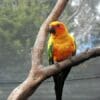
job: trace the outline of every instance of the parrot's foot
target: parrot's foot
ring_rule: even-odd
[[[74,63],[74,59],[73,61],[72,57],[71,55],[68,59],[73,63]]]
[[[55,61],[54,64],[58,67],[59,67],[59,63]]]

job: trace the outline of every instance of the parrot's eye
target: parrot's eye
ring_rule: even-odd
[[[57,27],[60,27],[60,24],[57,24]]]

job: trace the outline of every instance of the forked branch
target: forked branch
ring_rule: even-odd
[[[43,67],[42,63],[42,59],[44,48],[47,35],[48,28],[48,24],[52,21],[57,20],[58,18],[61,14],[65,7],[68,2],[68,0],[57,0],[57,2],[54,8],[48,17],[41,26],[36,39],[34,46],[32,50],[32,66],[28,76],[26,80],[16,88],[14,89],[10,95],[9,94],[8,100],[26,100],[30,97],[29,96],[33,94],[33,93],[44,79],[44,75],[42,65]]]
[[[47,36],[48,26],[50,22],[58,19],[58,18],[61,14],[69,0],[57,0],[57,2],[54,8],[50,14],[41,26],[36,39],[33,49],[32,56],[32,65],[34,65],[34,63],[37,64],[41,64],[42,62],[42,58],[45,45],[45,43]]]
[[[36,41],[33,48],[32,53],[32,66],[28,76],[24,82],[22,83],[12,91],[8,98],[8,100],[27,100],[35,91],[44,80],[55,74],[60,72],[64,69],[68,67],[71,67],[81,63],[82,62],[90,58],[97,57],[95,56],[100,56],[100,48],[93,49],[85,52],[79,55],[73,57],[67,60],[61,62],[56,65],[46,66],[48,67],[43,66],[42,61],[43,57],[43,53],[45,45],[46,37],[47,37],[48,25],[51,21],[57,20],[58,18],[61,14],[65,7],[68,2],[68,0],[57,0],[57,2],[54,8],[48,17],[44,22],[40,28],[39,32],[37,36]]]

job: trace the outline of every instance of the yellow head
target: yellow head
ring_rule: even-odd
[[[62,22],[58,21],[54,21],[50,23],[49,26],[49,31],[52,35],[56,36],[60,36],[64,34],[67,34],[68,33],[68,29]]]

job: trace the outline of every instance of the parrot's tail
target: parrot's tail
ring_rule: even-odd
[[[66,78],[67,77],[69,72],[70,72],[71,68],[69,68],[65,70],[59,74],[54,75],[53,77],[55,85],[55,88],[56,100],[62,100],[62,96],[64,83]]]

